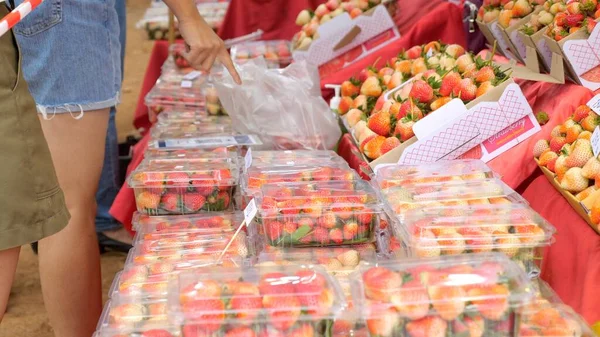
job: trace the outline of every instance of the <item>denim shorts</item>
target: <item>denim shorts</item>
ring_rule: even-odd
[[[22,51],[22,61],[24,76],[29,84],[31,92],[36,101],[38,110],[45,118],[62,113],[69,113],[77,118],[82,117],[85,111],[103,109],[115,106],[119,101],[121,85],[121,75],[119,29],[118,17],[115,8],[115,0],[46,0],[28,16],[15,26],[14,30]],[[24,0],[15,0],[17,6]]]

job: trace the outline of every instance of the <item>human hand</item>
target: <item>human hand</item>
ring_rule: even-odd
[[[209,72],[214,64],[217,60],[225,66],[237,84],[242,84],[241,79],[226,48],[224,43],[206,22],[199,15],[193,19],[180,20],[178,28],[187,46],[187,51],[184,56],[192,67]]]

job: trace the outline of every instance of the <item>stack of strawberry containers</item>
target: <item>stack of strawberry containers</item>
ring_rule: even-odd
[[[115,279],[96,333],[96,337],[136,336],[153,337],[171,337],[182,336],[180,325],[174,324],[168,317],[168,282],[184,270],[209,270],[216,265],[238,268],[250,264],[250,257],[255,255],[255,239],[245,231],[235,233],[244,219],[234,198],[239,194],[240,156],[250,145],[259,143],[255,136],[235,134],[227,116],[210,116],[207,112],[209,100],[206,96],[204,75],[185,76],[164,68],[163,75],[147,99],[151,110],[159,115],[158,121],[150,131],[150,140],[142,163],[129,175],[128,182],[134,193],[138,212],[134,214],[133,223],[136,233],[132,249],[129,253],[123,270]],[[168,87],[172,89],[173,96],[161,95]],[[188,89],[184,81],[193,82]]]

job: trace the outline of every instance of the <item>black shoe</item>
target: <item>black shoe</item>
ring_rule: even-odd
[[[108,251],[111,251],[124,253],[128,253],[132,246],[126,243],[109,238],[105,234],[101,233],[97,233],[99,246],[100,249],[100,253],[104,253]]]

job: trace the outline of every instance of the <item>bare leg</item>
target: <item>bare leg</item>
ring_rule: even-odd
[[[91,336],[95,329],[102,307],[101,284],[99,251],[95,229],[96,202],[95,198],[103,162],[109,110],[87,111],[82,119],[76,120],[68,114],[55,115],[51,120],[41,120],[42,128],[50,149],[60,185],[64,191],[67,207],[71,215],[71,219],[66,228],[60,232],[39,242],[39,257],[41,282],[45,305],[56,337],[74,337]]]
[[[0,324],[6,311],[8,300],[14,277],[18,261],[20,251],[20,247],[16,247],[4,251],[0,251],[0,320]]]

